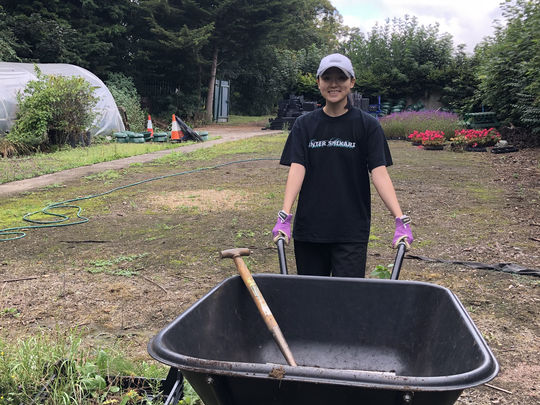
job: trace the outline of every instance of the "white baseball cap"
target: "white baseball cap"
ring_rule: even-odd
[[[349,58],[343,55],[338,53],[334,53],[326,56],[321,60],[319,67],[317,71],[317,78],[321,75],[328,69],[332,67],[336,67],[340,69],[349,77],[355,77],[353,67],[351,62]]]

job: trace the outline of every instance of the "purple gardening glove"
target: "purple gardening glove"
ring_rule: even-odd
[[[275,226],[272,231],[275,243],[281,236],[285,238],[285,242],[288,246],[291,236],[291,228],[292,214],[288,214],[282,210],[278,212],[278,218]]]
[[[412,233],[411,226],[410,228],[411,221],[410,217],[404,215],[401,217],[396,218],[395,223],[396,227],[394,237],[392,243],[392,245],[395,249],[399,243],[402,239],[405,243],[408,250],[414,239]]]

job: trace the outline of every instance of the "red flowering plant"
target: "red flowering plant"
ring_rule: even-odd
[[[443,146],[445,142],[445,136],[444,132],[440,131],[436,131],[426,130],[425,132],[421,133],[422,137],[422,141],[421,141],[423,146]]]
[[[455,130],[455,136],[449,140],[455,145],[462,146],[478,147],[492,146],[501,140],[501,136],[499,132],[494,128],[488,129],[471,129]]]
[[[414,143],[415,144],[420,144],[422,143],[423,133],[421,133],[416,130],[414,132],[408,135],[408,139]]]
[[[442,131],[435,131],[427,130],[424,132],[419,132],[416,130],[408,136],[408,139],[412,141],[415,144],[426,146],[439,146],[444,145],[445,141],[444,132]]]

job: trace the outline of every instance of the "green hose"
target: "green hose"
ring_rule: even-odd
[[[15,235],[15,236],[0,239],[0,241],[8,241],[20,239],[26,236],[25,230],[77,225],[88,222],[89,219],[81,215],[83,209],[76,205],[71,205],[70,203],[99,197],[110,194],[116,191],[157,180],[209,170],[231,165],[236,164],[260,161],[269,161],[280,160],[276,158],[254,158],[229,162],[209,167],[205,167],[187,171],[160,176],[121,186],[112,189],[101,193],[63,201],[50,204],[44,208],[40,210],[25,214],[22,219],[27,222],[35,224],[35,225],[8,228],[0,229],[0,236]],[[69,216],[52,212],[51,210],[65,208],[72,208],[77,209],[77,220],[73,222],[65,223],[66,221],[71,220]],[[39,213],[59,218],[51,221],[32,220],[31,217]]]

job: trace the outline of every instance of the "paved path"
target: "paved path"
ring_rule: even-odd
[[[187,153],[198,149],[210,147],[217,144],[258,136],[281,133],[283,131],[263,130],[259,127],[237,126],[239,127],[219,126],[208,126],[210,127],[198,128],[196,130],[204,130],[209,132],[210,137],[220,137],[220,139],[212,140],[172,149],[163,150],[147,154],[130,157],[66,170],[33,178],[2,184],[0,184],[0,197],[8,196],[44,187],[53,184],[60,184],[75,178],[79,178],[107,170],[114,170],[124,168],[134,163],[146,163],[171,153],[172,152],[180,152]]]

